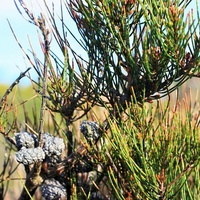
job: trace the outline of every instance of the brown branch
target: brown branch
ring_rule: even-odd
[[[40,175],[42,165],[39,161],[38,163],[36,163],[28,175],[27,174],[25,185],[23,190],[19,198],[19,200],[29,200],[30,198],[29,194],[27,193],[27,189],[32,197],[33,196],[37,188],[37,187],[41,185],[43,181],[43,179]]]

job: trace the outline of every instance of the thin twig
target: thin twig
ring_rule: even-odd
[[[29,68],[24,71],[25,72],[20,73],[20,75],[18,77],[11,85],[6,91],[2,98],[0,102],[0,109],[1,109],[3,104],[5,101],[7,97],[12,91],[14,87],[18,84],[19,84],[20,81],[26,74],[31,68],[29,66]]]
[[[44,117],[46,108],[47,100],[46,98],[47,94],[47,81],[49,58],[50,43],[48,39],[49,32],[45,25],[45,20],[43,16],[42,14],[40,19],[38,19],[40,27],[39,27],[42,32],[44,40],[44,51],[43,49],[44,55],[44,65],[43,82],[42,99],[41,109],[40,116],[39,133],[39,146],[42,146],[42,137],[44,122]]]

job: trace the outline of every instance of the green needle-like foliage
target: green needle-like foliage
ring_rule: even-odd
[[[197,169],[199,169],[200,154],[199,137],[199,128],[192,128],[191,119],[180,120],[181,116],[180,110],[174,111],[167,107],[164,115],[159,104],[155,110],[155,106],[150,107],[148,106],[142,108],[136,105],[132,104],[132,108],[127,112],[128,118],[124,121],[115,120],[111,122],[111,137],[108,150],[109,154],[112,159],[110,163],[111,167],[108,168],[107,173],[109,180],[109,188],[112,194],[119,199],[127,199],[125,198],[135,199],[198,199],[199,192],[198,191],[199,186],[198,174],[195,174]],[[135,116],[131,115],[134,109]],[[106,158],[107,159],[107,154],[104,154]]]
[[[190,77],[199,75],[200,40],[198,31],[199,27],[199,14],[195,20],[192,12],[186,13],[186,8],[191,1],[167,0],[158,1],[125,0],[120,1],[116,0],[89,0],[81,1],[69,0],[70,13],[76,23],[81,36],[84,42],[84,47],[88,54],[89,60],[87,71],[90,76],[91,82],[99,85],[98,90],[99,94],[108,98],[109,102],[113,105],[117,102],[124,107],[126,101],[130,102],[134,90],[137,101],[150,100],[153,98],[159,98],[173,91]]]

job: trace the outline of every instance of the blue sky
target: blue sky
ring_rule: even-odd
[[[36,27],[27,22],[19,13],[15,6],[13,0],[0,0],[4,2],[0,4],[0,60],[0,83],[4,83],[9,84],[13,82],[17,78],[21,71],[25,70],[27,66],[30,66],[27,60],[25,62],[24,56],[17,43],[10,29],[8,24],[7,19],[9,20],[17,36],[25,51],[28,51],[30,48],[28,41],[28,35],[34,48],[38,52],[40,52],[40,47],[38,42],[38,38],[37,34]],[[28,84],[29,80],[26,78],[22,80],[22,84]],[[76,31],[75,25],[73,23],[72,28],[72,32]],[[194,7],[196,0],[194,0],[190,7]],[[46,0],[51,1],[58,3],[61,1],[55,0]],[[80,48],[76,43],[75,48],[79,50]],[[24,1],[30,3],[31,1],[26,0]],[[34,4],[38,1],[34,0]],[[33,69],[32,71],[31,73],[33,73]],[[81,54],[81,52],[78,53]]]
[[[28,39],[29,37],[36,53],[40,54],[41,49],[38,41],[38,37],[37,30],[35,26],[29,23],[21,16],[16,8],[13,0],[0,0],[5,2],[0,4],[0,62],[0,83],[4,83],[9,84],[13,82],[19,75],[21,71],[25,71],[26,68],[31,66],[29,64],[17,43],[9,27],[7,19],[8,19],[19,41],[27,53],[30,48]],[[30,83],[27,77],[21,80],[22,85],[26,85]],[[71,27],[71,31],[73,32],[77,31],[75,25],[76,24],[69,24],[69,27]],[[60,1],[56,0],[47,0],[47,2],[52,2],[52,1],[57,3],[57,8]],[[31,7],[31,1],[25,0]],[[37,1],[35,0],[33,7],[36,7]],[[31,70],[32,75],[36,77],[34,74],[34,70]],[[74,44],[75,48],[77,48],[79,44]],[[58,14],[60,9],[57,9]],[[55,9],[56,11],[56,4]],[[70,23],[73,21],[69,22]],[[54,45],[56,44],[51,44]]]
[[[0,30],[1,28],[0,35],[0,83],[12,83],[17,77],[20,73],[20,72],[25,70],[26,68],[24,61],[22,52],[19,47],[9,27],[7,19],[9,20],[13,28],[14,29],[19,40],[25,48],[26,50],[28,47],[28,39],[27,34],[29,34],[32,39],[36,41],[37,38],[36,31],[35,27],[28,23],[22,18],[17,10],[13,1],[14,0],[7,0],[0,4]]]
[[[7,19],[8,17],[10,21],[15,27],[19,25],[18,29],[20,30],[20,26],[22,30],[23,25],[23,21],[21,21],[20,17],[15,8],[14,4],[11,0],[7,0],[3,2],[5,3],[1,3],[0,10],[0,30],[1,28],[0,35],[0,83],[10,83],[12,79],[16,78],[16,74],[18,71],[16,65],[17,63],[21,65],[21,61],[20,63],[21,58],[19,58],[20,54],[19,48],[18,47],[12,35],[8,25],[6,17]],[[20,36],[22,33],[22,31],[20,31]]]

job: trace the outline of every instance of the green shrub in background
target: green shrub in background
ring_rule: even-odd
[[[11,122],[7,118],[8,108],[12,110],[12,104],[8,103],[7,99],[12,90],[27,73],[29,69],[22,73],[8,89],[0,101],[1,115],[0,127],[1,132],[11,145],[8,152],[15,148],[17,161],[23,164],[26,176],[22,191],[19,199],[29,199],[36,195],[39,188],[44,199],[195,199],[199,197],[199,116],[193,116],[192,109],[186,109],[184,118],[178,99],[174,109],[170,109],[170,100],[164,107],[160,103],[160,98],[167,96],[190,78],[199,76],[199,56],[200,47],[198,2],[195,16],[192,11],[185,12],[187,8],[193,1],[164,0],[160,1],[140,1],[132,0],[112,1],[106,0],[64,1],[60,3],[60,16],[56,18],[57,14],[46,1],[42,1],[46,11],[37,16],[23,0],[14,1],[20,13],[29,17],[29,22],[36,26],[40,34],[40,42],[44,59],[40,61],[32,47],[33,60],[24,50],[18,41],[20,47],[25,54],[31,65],[38,75],[38,82],[29,75],[35,93],[40,99],[41,107],[38,115],[34,115],[33,120],[26,120],[29,118],[24,109],[25,119],[24,129],[20,133],[17,113]],[[68,21],[64,18],[67,11],[75,23],[82,39],[78,40],[68,27]],[[73,50],[68,39],[69,33],[87,54],[87,58],[82,58],[77,50]],[[2,198],[5,193],[5,170],[8,166],[7,161],[12,157],[8,157],[5,161],[1,178],[2,182]],[[62,54],[60,57],[51,46],[51,38],[58,44]],[[100,116],[95,110],[98,106],[105,110],[104,115]],[[46,116],[51,116],[51,120],[48,125]],[[15,31],[9,25],[16,39]],[[8,177],[16,170],[11,170]],[[146,105],[154,101],[156,104]],[[185,108],[190,104],[185,103]],[[59,120],[55,114],[59,114]],[[63,146],[65,142],[65,151]]]

